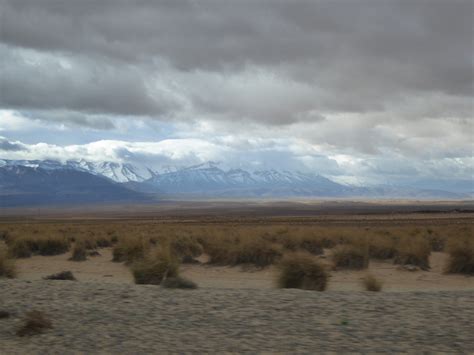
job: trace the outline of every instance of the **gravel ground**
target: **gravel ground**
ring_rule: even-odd
[[[60,281],[36,281],[0,280],[0,310],[11,312],[10,318],[0,319],[0,354],[33,353],[63,354],[76,353],[135,353],[192,352],[257,352],[310,353],[330,351],[343,352],[467,352],[474,352],[474,291],[406,292],[402,293],[334,292],[317,292],[294,290],[224,289],[166,290],[153,286],[148,286]],[[33,309],[44,311],[51,319],[54,327],[41,334],[22,338],[15,335],[25,312]]]

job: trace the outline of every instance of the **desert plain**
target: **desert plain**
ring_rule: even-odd
[[[0,216],[0,240],[5,273],[0,279],[0,353],[59,353],[263,352],[280,353],[356,352],[453,352],[468,353],[474,351],[474,288],[473,265],[474,242],[472,204],[468,202],[377,202],[277,203],[218,202],[169,203],[162,206],[126,206],[111,208],[93,206],[80,209],[4,210]],[[30,318],[39,312],[46,326],[22,333]],[[76,280],[49,280],[45,277],[69,270]],[[295,276],[294,265],[303,265],[301,273]]]

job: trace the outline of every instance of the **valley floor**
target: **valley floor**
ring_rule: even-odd
[[[159,287],[127,284],[61,281],[0,280],[0,309],[12,313],[9,318],[0,319],[0,353],[10,354],[39,353],[58,354],[79,353],[118,353],[207,352],[305,352],[309,353],[333,351],[338,352],[471,352],[474,348],[472,330],[474,315],[474,291],[386,292],[378,293],[329,291],[325,292],[267,289],[229,289],[205,288],[194,290],[166,290]],[[41,334],[30,337],[17,337],[15,333],[25,312],[32,309],[42,310],[50,317],[54,327]]]

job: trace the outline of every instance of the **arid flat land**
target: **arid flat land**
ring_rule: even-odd
[[[200,210],[195,202],[187,203],[180,212],[175,203],[169,210],[142,206],[121,206],[112,211],[105,208],[44,210],[38,214],[25,210],[21,214],[3,213],[0,219],[0,246],[7,250],[15,265],[15,279],[0,278],[0,311],[9,312],[9,318],[0,318],[0,353],[22,353],[117,352],[130,353],[187,351],[204,352],[321,352],[325,351],[386,352],[474,352],[472,336],[474,313],[474,279],[471,260],[463,254],[459,265],[459,251],[472,250],[474,222],[471,203],[438,202],[377,204],[334,202],[325,210],[320,204],[285,204],[286,212],[271,212],[272,202],[261,206],[209,202]],[[136,265],[148,261],[154,250],[164,248],[180,260],[179,275],[196,283],[199,288],[190,290],[166,289],[162,285],[136,285]],[[287,256],[303,254],[324,268],[329,276],[324,292],[280,288],[281,263]],[[53,327],[33,336],[18,337],[16,333],[29,310],[41,310],[52,321]],[[63,271],[71,271],[78,281],[46,280],[42,278]],[[367,292],[364,281],[369,274],[382,284],[381,292]],[[70,260],[78,250],[86,252],[84,261]]]

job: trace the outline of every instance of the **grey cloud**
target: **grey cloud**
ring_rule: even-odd
[[[55,122],[66,121],[76,125],[105,129],[114,129],[113,115],[149,117],[164,121],[212,120],[222,122],[244,132],[250,121],[259,124],[262,131],[271,126],[302,125],[300,130],[287,133],[336,150],[375,155],[390,151],[403,155],[464,156],[470,146],[468,133],[472,133],[473,87],[474,82],[472,28],[474,2],[470,0],[434,1],[417,0],[289,1],[207,1],[177,0],[173,1],[107,0],[100,1],[4,0],[0,4],[0,33],[2,64],[0,71],[0,106],[28,111]],[[422,129],[426,123],[450,131],[449,136],[440,129]]]
[[[28,150],[27,147],[22,144],[14,142],[10,142],[10,141],[3,137],[0,137],[0,151],[2,151],[9,152],[7,151],[13,152],[22,151],[26,151]]]

